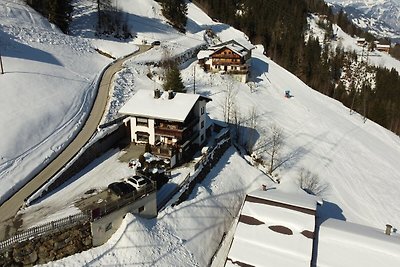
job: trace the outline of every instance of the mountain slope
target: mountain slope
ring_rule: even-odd
[[[325,204],[320,216],[337,218],[377,227],[383,230],[386,223],[392,223],[397,229],[400,221],[400,197],[398,193],[400,186],[400,167],[397,162],[400,157],[400,138],[391,132],[368,120],[364,123],[360,115],[349,115],[349,110],[340,103],[313,90],[293,75],[263,55],[263,47],[257,46],[253,52],[252,65],[252,89],[247,85],[236,82],[228,76],[206,73],[192,60],[183,65],[182,76],[190,94],[193,87],[193,69],[196,68],[196,91],[213,99],[206,108],[211,118],[224,120],[221,106],[224,102],[226,89],[230,86],[237,92],[235,101],[245,122],[250,110],[255,108],[259,117],[257,128],[260,134],[273,122],[283,129],[285,140],[283,155],[294,152],[294,157],[276,173],[281,179],[281,183],[272,185],[284,191],[298,191],[297,178],[302,167],[314,172],[331,187],[324,196]],[[213,169],[204,182],[196,188],[188,201],[174,207],[169,207],[154,220],[145,220],[128,215],[122,227],[106,245],[48,264],[55,266],[69,266],[73,264],[116,265],[163,266],[204,266],[214,253],[215,245],[227,229],[226,218],[235,211],[237,203],[237,193],[254,189],[267,179],[260,179],[257,170],[246,164],[232,148],[223,158],[222,164]],[[139,88],[151,90],[161,82],[156,79],[151,81],[147,76],[148,68],[141,63],[159,58],[161,49],[153,49],[148,53],[130,61],[117,80],[116,95],[134,94]],[[233,38],[243,39],[244,34],[227,25],[214,22],[190,2],[189,7],[190,26],[187,31],[200,33],[211,27],[223,41]],[[126,3],[126,11],[132,14],[138,14],[137,4],[141,3],[140,14],[151,13],[156,4],[150,0],[145,3],[135,0]],[[157,35],[166,49],[175,48],[177,44],[168,42],[167,36]],[[197,38],[190,35],[180,37],[188,46],[197,44]],[[154,33],[139,30],[143,38],[154,38]],[[289,99],[284,97],[284,90],[290,90],[293,97]],[[354,39],[343,39],[344,44],[354,43]],[[160,72],[159,68],[151,68],[155,72]],[[171,28],[170,35],[176,34]],[[173,54],[182,52],[172,50]],[[139,23],[146,21],[146,16]]]
[[[382,37],[389,37],[398,42],[400,41],[400,1],[398,0],[377,1],[371,0],[327,0],[326,2],[334,4],[334,9],[339,10],[341,7],[346,12],[356,25],[364,29],[369,29],[372,33]]]
[[[22,185],[59,151],[76,133],[83,121],[90,107],[96,92],[95,86],[99,72],[110,60],[96,53],[90,41],[82,38],[69,36],[64,34],[21,1],[1,1],[0,6],[0,37],[1,51],[5,74],[0,75],[1,93],[0,103],[1,111],[0,115],[1,133],[2,137],[0,141],[0,203]]]

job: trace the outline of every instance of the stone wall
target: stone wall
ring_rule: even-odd
[[[42,236],[16,244],[0,254],[0,266],[30,266],[38,264],[42,264],[69,256],[92,248],[92,239],[89,221],[84,223],[56,233]]]

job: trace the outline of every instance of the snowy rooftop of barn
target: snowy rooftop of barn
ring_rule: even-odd
[[[264,266],[268,264],[270,266],[310,266],[312,256],[313,238],[313,234],[315,226],[315,212],[317,203],[316,198],[305,194],[297,193],[287,193],[272,189],[265,191],[259,190],[247,195],[239,220],[234,237],[230,252],[229,252],[225,266],[241,266],[241,264],[247,264],[253,266]]]
[[[355,266],[372,267],[379,266],[400,266],[400,235],[393,233],[390,235],[385,235],[385,225],[380,229],[340,220],[334,219],[329,219],[320,225],[317,264],[319,266],[333,267],[336,266],[346,267]]]

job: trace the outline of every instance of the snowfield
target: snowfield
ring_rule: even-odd
[[[0,203],[18,189],[55,156],[75,135],[83,123],[95,96],[97,79],[102,69],[110,60],[96,53],[90,41],[79,37],[68,36],[62,33],[38,14],[20,1],[5,1],[0,3],[0,39],[1,51],[5,74],[0,76],[1,93],[0,104],[1,108],[0,119],[2,137],[0,141]]]
[[[255,109],[258,115],[257,130],[260,135],[267,133],[270,125],[274,124],[282,128],[285,142],[281,156],[290,156],[290,160],[275,172],[274,177],[281,179],[281,184],[272,184],[270,179],[248,163],[231,147],[202,183],[198,185],[188,200],[175,207],[167,207],[155,219],[147,220],[128,214],[121,227],[105,245],[47,264],[51,266],[112,265],[151,266],[206,266],[210,261],[224,233],[228,228],[241,205],[245,194],[265,184],[285,191],[302,193],[297,184],[300,169],[304,168],[318,175],[323,182],[329,185],[329,189],[323,196],[325,202],[320,216],[327,218],[336,218],[383,229],[388,222],[398,229],[400,225],[400,167],[398,163],[400,156],[400,138],[393,133],[368,120],[364,123],[362,117],[357,114],[350,115],[349,110],[340,103],[311,89],[296,77],[263,55],[263,47],[259,45],[253,50],[250,84],[244,84],[234,81],[229,76],[205,73],[193,58],[182,65],[182,76],[189,93],[193,92],[193,73],[196,68],[196,92],[213,99],[206,107],[210,117],[216,120],[223,120],[222,104],[225,100],[227,88],[231,88],[235,94],[235,103],[243,120],[248,119],[251,110]],[[50,45],[37,41],[39,33],[33,38],[20,40],[27,43],[19,49],[11,46],[4,58],[8,73],[12,64],[19,68],[25,68],[25,72],[32,71],[30,60],[16,56],[25,47],[38,47],[58,60],[60,64],[53,64],[37,60],[34,79],[28,73],[15,78],[11,73],[0,75],[1,88],[5,87],[1,100],[2,113],[0,117],[6,128],[1,127],[3,138],[0,142],[2,176],[1,181],[6,187],[23,180],[20,176],[10,174],[31,173],[34,167],[44,163],[46,157],[30,148],[44,142],[40,148],[45,151],[52,149],[57,151],[73,133],[69,127],[76,126],[78,119],[68,123],[74,115],[80,118],[86,113],[78,107],[88,107],[89,96],[84,98],[99,71],[110,60],[93,53],[93,43],[78,37],[67,37],[47,25],[48,33],[46,40],[57,42],[72,40],[71,44]],[[206,29],[212,28],[223,42],[234,38],[246,40],[246,36],[241,32],[227,25],[214,22],[192,3],[188,3],[188,32],[185,36],[172,29],[161,15],[159,6],[155,1],[132,0],[119,3],[132,19],[131,24],[137,34],[133,42],[160,40],[162,45],[126,62],[126,68],[116,75],[115,86],[108,116],[112,118],[123,104],[139,89],[151,90],[161,86],[161,69],[143,64],[160,60],[164,53],[180,55],[204,43],[203,36]],[[34,13],[25,7],[18,11],[21,15],[0,15],[0,34],[18,38],[28,33],[20,26],[12,26],[10,20]],[[80,197],[72,188],[85,189],[80,181],[75,179],[67,186],[43,201],[50,208],[66,196],[71,199]],[[400,63],[380,54],[377,63],[400,69]],[[95,180],[102,169],[100,161],[86,171]],[[340,42],[346,46],[354,46],[355,40],[342,33]],[[73,81],[55,78],[57,71]],[[33,160],[19,161],[21,152]],[[29,85],[35,85],[35,90],[24,90],[29,80]],[[285,90],[290,90],[292,97],[288,99],[284,97]],[[18,132],[24,125],[30,125],[29,131]],[[150,70],[154,75],[152,80],[145,76]],[[20,116],[15,115],[12,124],[9,117],[17,111]],[[39,97],[36,87],[45,88]],[[83,48],[77,56],[70,51]],[[89,2],[83,1],[82,8],[87,7]],[[43,95],[54,96],[45,101]],[[37,18],[43,27],[46,22]],[[54,89],[54,81],[58,86],[59,90]],[[0,4],[0,8],[6,9],[5,4]],[[50,72],[51,78],[43,74]]]

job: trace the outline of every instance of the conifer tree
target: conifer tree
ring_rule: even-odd
[[[167,91],[171,90],[175,92],[185,92],[185,87],[182,80],[179,68],[178,67],[177,63],[173,62],[166,70],[164,84],[163,83],[163,88],[166,92]]]
[[[185,32],[187,30],[185,30],[187,19],[187,5],[185,1],[186,0],[161,0],[160,3],[162,8],[162,12],[166,19],[168,19],[171,24],[181,32]]]

